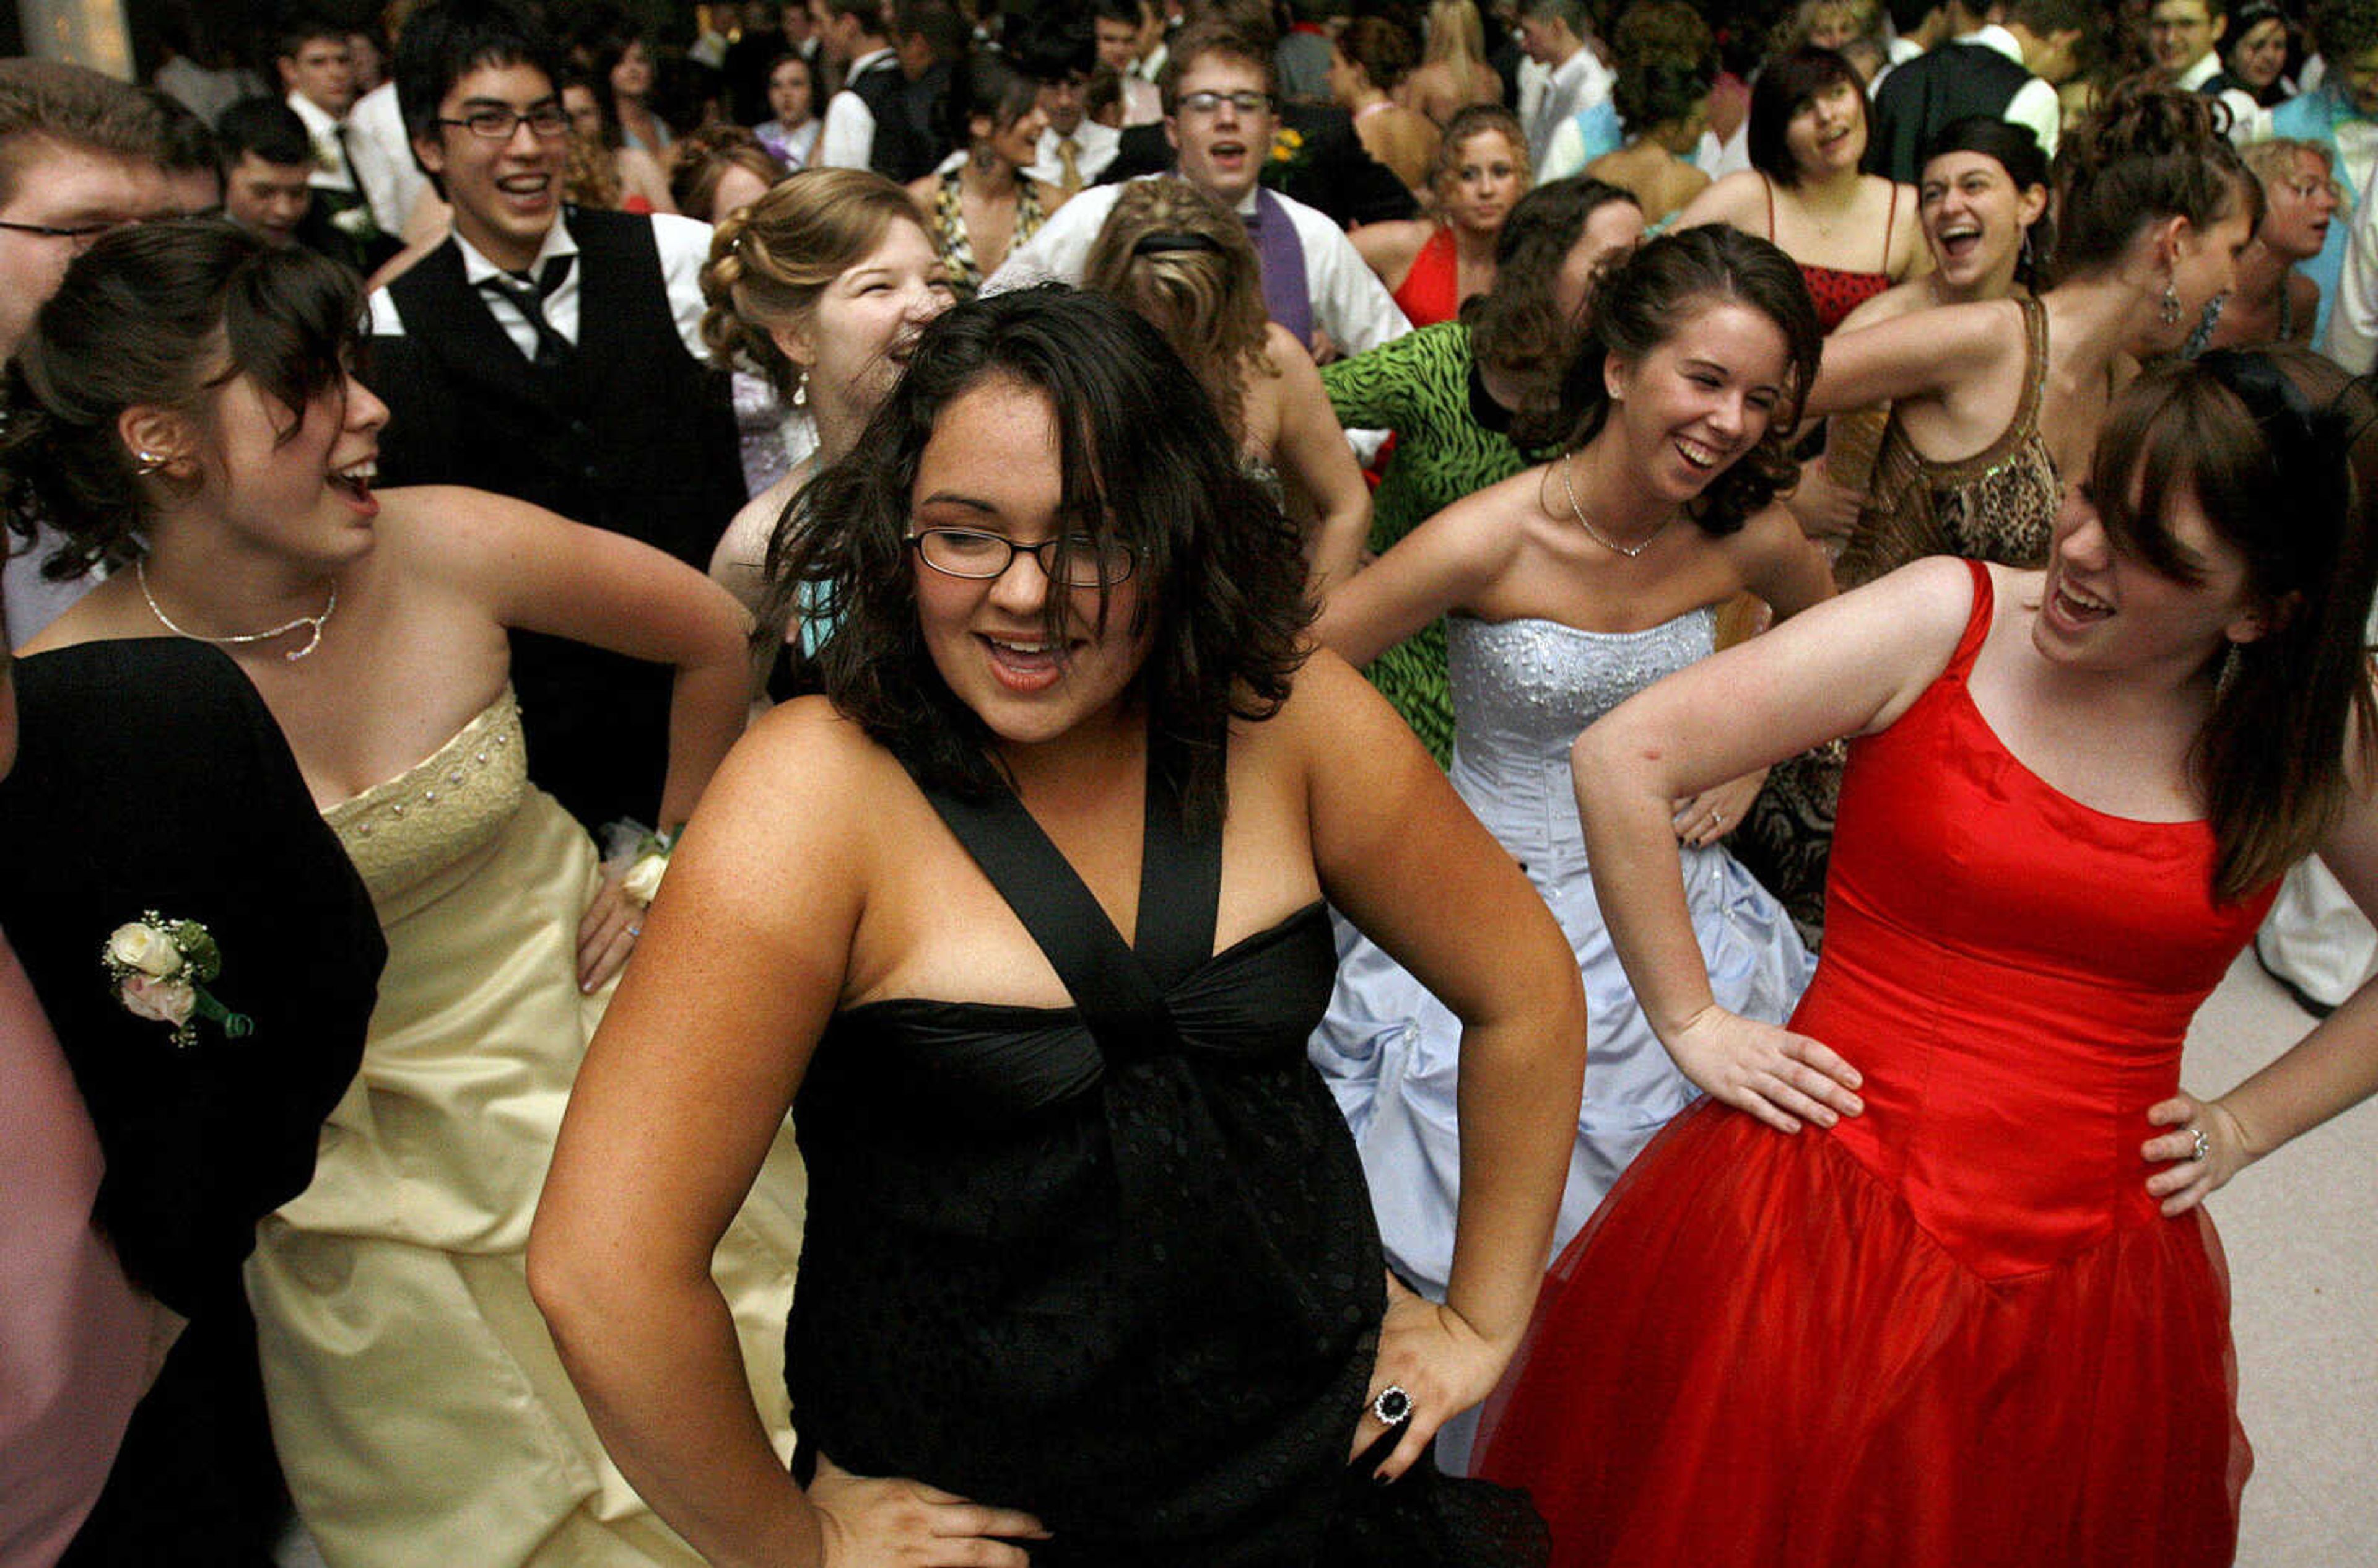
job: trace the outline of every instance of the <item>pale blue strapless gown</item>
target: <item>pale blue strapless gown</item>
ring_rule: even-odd
[[[1635,691],[1712,652],[1714,616],[1705,608],[1639,633],[1594,633],[1536,618],[1493,623],[1459,616],[1448,619],[1448,669],[1457,727],[1449,775],[1458,792],[1524,870],[1569,938],[1582,976],[1589,1014],[1586,1090],[1553,1250],[1557,1252],[1582,1226],[1622,1170],[1667,1120],[1697,1096],[1647,1024],[1610,942],[1595,897],[1572,787],[1568,748],[1585,727]],[[1423,1292],[1441,1299],[1449,1269],[1459,1189],[1459,1146],[1455,1107],[1459,1025],[1453,1014],[1383,952],[1339,921],[1341,968],[1328,1011],[1308,1047],[1356,1137],[1390,1265]],[[1688,906],[1719,1004],[1749,1017],[1779,1023],[1790,1014],[1815,965],[1779,904],[1723,848],[1679,847]]]

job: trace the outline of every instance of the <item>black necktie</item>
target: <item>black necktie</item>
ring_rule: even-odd
[[[576,348],[546,319],[542,304],[568,276],[573,257],[566,255],[550,257],[536,277],[500,271],[482,281],[481,287],[508,299],[521,313],[535,333],[536,347],[532,361],[539,370],[553,371],[565,367],[574,357]]]

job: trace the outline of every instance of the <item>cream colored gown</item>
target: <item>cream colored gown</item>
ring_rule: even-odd
[[[371,891],[390,950],[360,1075],[323,1130],[315,1181],[262,1226],[248,1273],[275,1439],[302,1518],[333,1568],[505,1568],[509,1565],[697,1564],[701,1560],[642,1502],[604,1453],[559,1362],[525,1284],[523,1250],[573,1076],[609,995],[582,996],[575,983],[575,928],[600,877],[593,843],[558,804],[528,784],[518,709],[509,690],[426,760],[327,812]],[[801,1166],[787,1125],[715,1257],[714,1275],[733,1310],[755,1399],[781,1454],[791,1449],[782,1347],[805,1205]]]

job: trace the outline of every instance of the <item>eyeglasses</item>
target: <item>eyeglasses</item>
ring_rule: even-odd
[[[570,126],[568,113],[558,103],[546,103],[522,113],[508,107],[483,107],[458,118],[438,117],[437,124],[464,127],[474,137],[492,141],[508,141],[514,136],[518,126],[525,122],[536,137],[549,139],[565,135]]]
[[[0,230],[69,241],[78,254],[87,249],[100,237],[127,224],[127,220],[113,220],[78,225],[62,226],[0,221]]]
[[[1018,554],[1030,555],[1045,577],[1071,588],[1110,587],[1129,578],[1136,561],[1130,546],[1119,541],[1100,540],[1083,534],[1068,534],[1032,545],[1020,544],[1000,534],[970,529],[938,528],[921,530],[907,539],[926,566],[946,576],[971,581],[993,581],[1003,575]],[[1055,551],[1053,565],[1046,552]]]
[[[1183,95],[1178,101],[1179,110],[1201,116],[1217,114],[1225,102],[1243,115],[1269,110],[1273,102],[1272,95],[1267,92],[1243,90],[1234,92],[1196,91]]]

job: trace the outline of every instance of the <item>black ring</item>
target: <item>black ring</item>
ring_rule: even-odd
[[[1385,1425],[1393,1428],[1408,1422],[1413,1415],[1413,1405],[1410,1394],[1399,1385],[1391,1383],[1380,1391],[1369,1406],[1370,1413]]]

